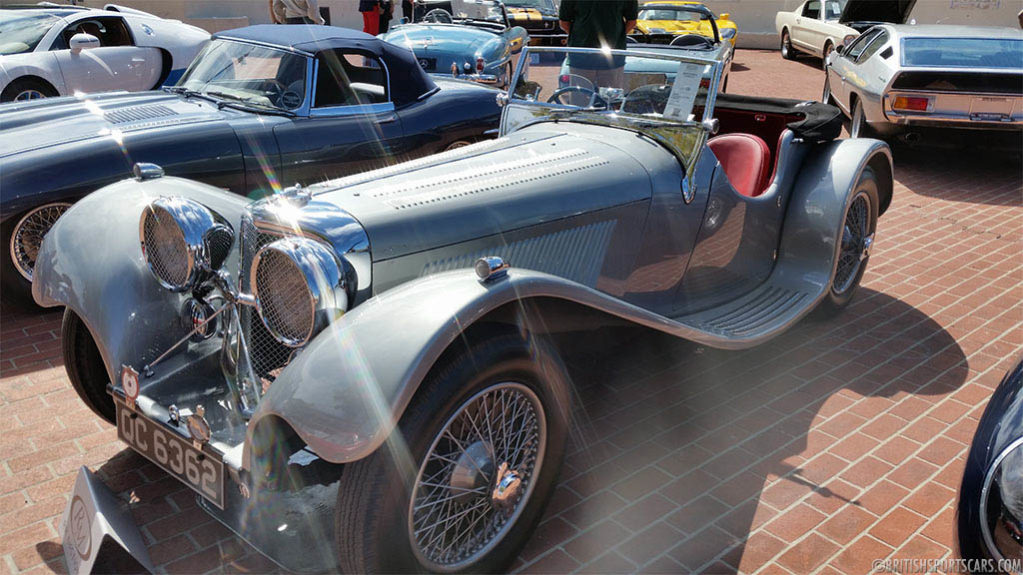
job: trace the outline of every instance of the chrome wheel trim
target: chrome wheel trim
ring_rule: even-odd
[[[781,48],[782,56],[787,59],[789,57],[791,50],[791,43],[789,34],[786,31],[782,36]]]
[[[546,446],[546,422],[542,405],[535,391],[520,383],[502,382],[490,386],[465,401],[446,422],[433,441],[418,471],[408,509],[408,535],[413,552],[424,567],[430,571],[449,572],[462,570],[476,563],[501,542],[514,526],[529,500],[540,472]]]
[[[44,98],[47,96],[41,92],[37,90],[31,89],[27,89],[29,90],[24,90],[16,95],[12,101],[26,101]]]
[[[862,104],[857,100],[856,104],[855,104],[850,124],[850,138],[859,138],[862,130],[863,114]]]
[[[825,68],[825,80],[823,92],[822,97],[822,102],[825,104],[830,104],[831,97],[830,82]]]
[[[443,150],[448,151],[468,146],[472,143],[463,140],[459,140],[452,143]]]
[[[869,195],[861,190],[854,198],[847,210],[843,227],[839,256],[832,288],[834,294],[841,295],[848,291],[854,282],[862,266],[869,256],[873,243],[874,237],[870,230],[870,220],[871,208]]]
[[[56,202],[37,207],[25,214],[17,223],[12,232],[10,241],[9,250],[10,257],[15,268],[26,280],[31,281],[36,258],[43,238],[60,216],[70,207],[72,203]]]

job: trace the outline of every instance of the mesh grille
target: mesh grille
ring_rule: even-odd
[[[245,306],[240,309],[241,326],[246,339],[251,365],[257,376],[268,382],[272,382],[281,368],[287,364],[294,349],[283,345],[272,336],[263,324],[252,307]],[[252,287],[249,283],[250,277],[250,267],[255,254],[261,248],[282,236],[259,232],[249,218],[242,218],[240,241],[242,253],[240,281],[245,292],[252,293]]]
[[[264,321],[269,329],[291,343],[298,345],[305,343],[313,326],[313,313],[312,298],[305,281],[305,277],[290,257],[275,249],[269,249],[261,252],[256,271],[256,282],[255,291],[260,303],[260,312]]]
[[[166,210],[158,207],[152,207],[147,211],[143,227],[143,237],[146,259],[153,273],[166,284],[176,288],[182,287],[187,283],[190,270],[188,250],[183,234],[176,222]]]

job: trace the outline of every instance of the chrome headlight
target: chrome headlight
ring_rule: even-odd
[[[198,279],[201,271],[218,269],[227,257],[233,244],[234,234],[230,227],[203,205],[188,199],[177,197],[160,197],[144,209],[140,222],[139,232],[143,256],[151,272],[165,288],[177,292],[191,289]]]
[[[995,559],[1003,559],[1018,560],[1023,559],[1023,437],[1013,442],[997,456],[987,474],[982,492],[980,513],[982,534],[989,551]]]
[[[736,29],[732,28],[722,28],[719,32],[722,39],[730,39],[736,35]]]
[[[259,250],[252,263],[250,283],[253,289],[260,317],[269,332],[282,343],[291,347],[299,347],[306,344],[316,333],[348,309],[348,282],[344,265],[329,247],[317,241],[301,237],[289,237],[272,242]]]

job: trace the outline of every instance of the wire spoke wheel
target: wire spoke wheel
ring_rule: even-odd
[[[873,235],[870,229],[870,217],[871,211],[870,200],[867,194],[861,193],[855,197],[847,211],[842,233],[840,254],[832,289],[838,296],[849,290],[857,277],[860,268],[868,257],[873,243]]]
[[[15,95],[14,101],[26,101],[44,98],[46,97],[44,94],[36,90],[30,89],[20,92],[16,97]]]
[[[57,220],[72,204],[59,202],[40,206],[26,213],[17,224],[11,235],[10,246],[10,256],[17,271],[27,280],[32,281],[32,274],[43,238]]]
[[[494,548],[513,526],[529,499],[540,471],[547,439],[545,417],[539,397],[528,387],[518,383],[506,382],[492,385],[465,401],[448,420],[432,442],[416,477],[409,508],[408,530],[413,550],[424,566],[433,571],[455,571],[472,565]]]

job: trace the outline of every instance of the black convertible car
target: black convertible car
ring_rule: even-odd
[[[135,163],[155,163],[171,174],[197,179],[240,194],[260,195],[297,183],[307,185],[467,144],[495,133],[500,115],[495,90],[464,81],[432,78],[422,70],[411,52],[360,32],[327,26],[284,26],[262,25],[218,33],[174,87],[155,92],[84,95],[0,106],[0,214],[3,250],[0,274],[4,299],[30,301],[30,280],[42,236],[72,203],[99,187],[130,176]]]

